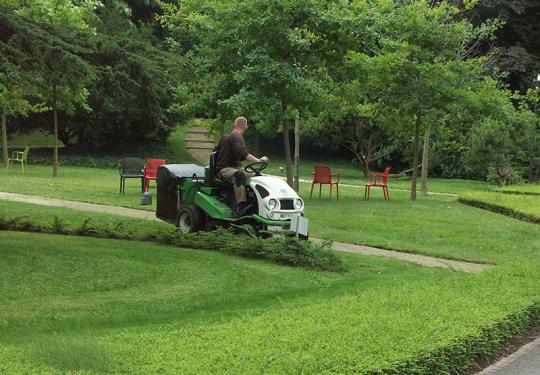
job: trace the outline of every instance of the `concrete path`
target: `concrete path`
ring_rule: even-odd
[[[379,256],[397,259],[414,263],[429,267],[447,268],[454,269],[465,272],[478,272],[490,267],[489,265],[460,261],[450,260],[383,249],[339,242],[333,242],[333,248],[337,250],[372,256]],[[48,206],[61,207],[85,211],[110,214],[149,220],[158,220],[153,211],[148,211],[130,208],[121,207],[96,204],[59,199],[2,192],[0,192],[0,199]],[[317,239],[311,239],[316,242],[320,242],[323,240]]]
[[[69,208],[84,211],[110,214],[150,220],[158,220],[153,211],[148,211],[123,207],[103,205],[74,201],[36,196],[32,196],[12,193],[0,192],[0,199],[5,200],[42,205],[47,206]]]
[[[517,351],[493,364],[477,374],[478,375],[540,375],[540,336],[536,340],[523,346]]]

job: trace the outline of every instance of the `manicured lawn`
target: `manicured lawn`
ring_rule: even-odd
[[[391,201],[383,202],[381,190],[373,190],[371,201],[364,201],[362,188],[342,187],[340,200],[328,200],[328,187],[324,188],[322,200],[317,197],[308,200],[310,184],[302,184],[302,195],[306,201],[306,214],[311,220],[311,235],[328,239],[421,253],[443,257],[485,262],[497,262],[502,259],[511,258],[516,252],[535,253],[534,249],[540,248],[540,228],[536,225],[524,223],[490,212],[458,203],[454,197],[437,195],[419,198],[417,202],[410,202],[407,192],[391,191]],[[30,166],[25,174],[17,170],[2,171],[3,176],[0,180],[0,191],[5,191],[145,209],[154,211],[156,200],[154,183],[150,191],[154,194],[153,205],[139,206],[140,192],[136,181],[129,181],[125,196],[117,192],[117,172],[113,170],[76,167],[62,167],[58,178],[54,179],[50,176],[50,167]],[[443,182],[447,188],[457,191],[461,183]]]
[[[536,183],[538,184],[532,184],[514,185],[501,187],[496,190],[498,190],[508,192],[518,193],[522,193],[526,194],[527,193],[540,195],[540,184]]]
[[[417,202],[411,202],[407,192],[391,192],[391,200],[384,202],[381,191],[377,191],[371,201],[365,201],[361,190],[352,188],[342,188],[340,200],[318,199],[306,200],[306,215],[310,220],[312,234],[327,239],[432,255],[445,258],[452,258],[483,262],[498,263],[511,260],[517,256],[534,258],[540,262],[540,225],[527,223],[495,213],[461,204],[451,197],[439,196],[420,197]],[[309,186],[303,185],[302,190],[305,196]]]
[[[340,183],[362,186],[367,182],[361,170],[351,166],[350,162],[343,160],[301,160],[301,178],[310,181],[313,179],[313,167],[316,165],[323,165],[330,166],[332,173],[340,173]],[[430,178],[428,181],[428,188],[430,192],[438,192],[443,193],[458,194],[464,191],[475,190],[486,191],[496,187],[495,185],[480,181],[436,178]],[[401,177],[397,178],[391,177],[389,181],[389,188],[410,190],[410,177]],[[285,176],[286,174],[279,171],[279,167],[285,167],[284,159],[277,157],[272,157],[266,173]],[[416,189],[420,190],[420,180]],[[396,173],[399,171],[391,171],[391,173]]]
[[[52,179],[52,166],[30,165],[23,174],[18,166],[13,166],[8,170],[0,169],[0,191],[81,201],[94,203],[129,207],[150,210],[155,210],[155,182],[151,183],[150,191],[154,196],[153,205],[143,206],[139,204],[141,195],[139,180],[133,179],[128,179],[125,194],[119,194],[119,178],[118,171],[113,169],[105,169],[64,166],[60,168],[59,177]],[[464,180],[431,179],[430,185],[433,191],[437,191],[456,194],[462,191],[475,190],[487,190],[493,186],[481,182]],[[404,179],[389,183],[391,187],[402,189],[408,189],[409,182]],[[180,142],[181,136],[170,138],[171,142]],[[363,196],[363,188],[359,187],[358,196]],[[269,168],[268,173],[274,173],[272,164]],[[309,191],[304,190],[304,195],[308,197]],[[181,129],[176,132],[182,133]]]
[[[537,222],[540,222],[540,195],[532,194],[507,194],[496,191],[492,192],[467,192],[460,195],[460,197],[465,201],[469,201],[473,204],[476,202],[483,204],[487,207],[497,211],[497,208],[502,208],[502,211],[508,210],[510,215],[513,212],[527,216],[537,220]]]
[[[141,192],[140,179],[126,179],[125,194],[119,193],[119,175],[118,170],[93,168],[60,166],[58,178],[52,178],[52,166],[30,165],[23,174],[20,168],[11,167],[8,171],[2,168],[0,172],[0,191],[56,198],[119,206],[131,207],[150,210],[155,210],[155,198],[152,205],[148,206],[140,205]],[[150,191],[155,196],[155,180],[151,185]]]
[[[391,369],[412,359],[421,361],[412,367],[429,371],[449,363],[468,364],[450,350],[451,344],[474,338],[479,344],[463,346],[472,350],[498,344],[496,340],[483,344],[481,332],[540,303],[540,226],[458,203],[454,196],[434,195],[410,202],[408,192],[391,191],[391,201],[383,201],[381,191],[374,191],[372,200],[364,201],[362,188],[342,187],[340,201],[326,197],[307,199],[309,184],[301,185],[313,236],[452,258],[498,264],[496,268],[476,274],[424,268],[403,262],[344,253],[347,273],[326,273],[277,265],[210,252],[174,248],[151,243],[6,232],[0,232],[0,268],[0,341],[0,373],[200,373],[359,373]],[[62,167],[60,179],[50,178],[50,167],[31,166],[25,175],[16,171],[2,171],[0,190],[140,208],[136,183],[124,197],[116,193],[117,176],[114,170]],[[130,231],[160,230],[169,224],[11,202],[0,201],[0,209],[12,216],[27,216],[50,223],[51,217],[62,218],[67,225],[78,226],[86,220],[113,225],[124,225]],[[452,193],[476,183],[443,181],[440,185]],[[523,328],[526,320],[510,318]]]
[[[0,256],[5,267],[0,268],[0,339],[0,372],[11,373],[191,373],[204,374],[227,373],[359,373],[390,368],[421,353],[429,353],[492,326],[494,322],[530,305],[538,297],[540,281],[537,269],[525,264],[505,266],[473,275],[415,266],[404,262],[344,254],[349,271],[344,273],[323,273],[238,258],[210,252],[187,250],[137,242],[9,232],[0,232]]]

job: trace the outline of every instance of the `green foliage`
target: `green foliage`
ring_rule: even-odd
[[[532,167],[535,168],[535,152],[539,149],[540,144],[536,128],[537,116],[524,108],[517,110],[508,102],[499,119],[487,117],[470,131],[467,142],[468,146],[467,161],[469,166],[481,177],[487,178],[491,181],[503,185],[519,183],[522,178],[523,171],[515,171],[516,166],[532,163]]]
[[[172,226],[143,229],[139,227],[135,232],[133,227],[121,225],[108,226],[99,222],[91,223],[89,219],[83,219],[80,225],[68,224],[61,218],[54,216],[49,224],[38,223],[30,217],[20,217],[4,213],[0,218],[0,228],[7,230],[19,230],[43,233],[64,234],[105,238],[138,240],[143,241],[150,241],[174,246],[225,252],[224,253],[251,258],[267,259],[279,263],[316,269],[324,271],[343,271],[343,265],[340,257],[329,250],[329,243],[323,243],[319,245],[294,238],[288,238],[262,239],[257,237],[239,236],[231,231],[221,230],[191,234],[178,232]]]

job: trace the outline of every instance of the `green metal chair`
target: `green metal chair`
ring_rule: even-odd
[[[29,146],[26,146],[24,150],[25,151],[13,151],[12,153],[12,157],[7,159],[7,168],[9,168],[10,162],[20,162],[21,164],[23,173],[24,173],[24,169],[25,163],[27,166],[27,158],[29,150]]]

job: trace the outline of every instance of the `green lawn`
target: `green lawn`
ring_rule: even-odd
[[[536,183],[538,184],[530,184],[514,185],[501,187],[496,190],[513,193],[520,194],[527,194],[540,195],[540,184]]]
[[[52,178],[52,166],[31,165],[26,168],[24,174],[16,165],[7,170],[2,168],[0,172],[0,191],[64,199],[119,206],[131,207],[150,210],[155,210],[155,199],[152,206],[143,206],[139,204],[142,193],[139,179],[126,179],[125,194],[119,193],[119,174],[117,170],[111,169],[106,169],[64,166],[60,167],[58,178]],[[155,195],[155,180],[151,185],[150,191]]]
[[[460,358],[448,350],[449,344],[482,337],[480,333],[540,302],[540,226],[458,203],[454,196],[434,195],[410,202],[408,192],[391,191],[391,201],[383,201],[381,191],[374,191],[371,201],[365,201],[361,187],[342,187],[340,201],[326,197],[308,200],[309,184],[301,185],[313,236],[451,258],[498,264],[494,269],[473,274],[426,268],[404,262],[344,253],[347,273],[324,273],[243,259],[212,252],[188,250],[146,243],[9,232],[0,233],[0,271],[0,373],[207,373],[358,373],[391,369],[424,353],[434,366]],[[140,208],[138,186],[133,180],[124,196],[117,193],[117,171],[88,168],[61,167],[59,179],[50,178],[50,167],[30,166],[24,175],[16,170],[1,171],[0,190]],[[121,222],[134,231],[163,227],[168,224],[10,202],[0,201],[0,209],[16,216],[29,216],[49,223],[52,216],[61,217],[68,225],[79,225],[88,217],[94,222],[114,224]],[[476,182],[442,180],[439,187],[450,193],[490,187]],[[466,347],[487,347],[485,343]]]
[[[511,253],[519,249],[530,252],[540,247],[540,228],[536,225],[524,223],[490,212],[458,203],[454,197],[439,195],[420,197],[417,202],[410,202],[407,192],[391,191],[391,201],[383,202],[381,190],[373,190],[371,201],[364,201],[362,188],[341,187],[341,200],[328,200],[328,186],[324,188],[322,200],[317,196],[309,200],[309,184],[302,184],[301,195],[306,199],[306,215],[310,218],[312,235],[328,239],[421,253],[443,257],[495,263],[500,259],[511,258]],[[154,210],[156,201],[154,183],[150,191],[154,193],[153,205],[139,206],[140,192],[137,181],[129,181],[125,196],[117,192],[118,176],[115,170],[75,167],[62,167],[58,178],[54,179],[50,176],[51,168],[43,166],[30,166],[25,174],[15,169],[1,172],[0,191],[19,193]],[[459,191],[462,182],[448,180],[440,183],[450,191]]]
[[[306,199],[306,215],[310,220],[312,234],[327,239],[419,253],[441,257],[493,263],[511,260],[518,254],[540,260],[540,225],[522,222],[496,213],[458,203],[455,198],[442,196],[419,197],[418,201],[412,203],[407,192],[391,192],[391,201],[384,201],[380,189],[376,192],[370,201],[363,200],[363,190],[352,188],[342,188],[340,200],[324,198]],[[308,192],[309,187],[303,184],[302,192],[305,196]]]
[[[323,165],[330,166],[332,173],[340,173],[340,182],[344,184],[363,186],[366,182],[362,171],[355,167],[352,167],[350,163],[344,160],[302,160],[300,174],[302,179],[311,181],[313,177],[313,167],[316,165]],[[434,192],[454,194],[458,194],[464,191],[476,190],[481,191],[486,191],[497,187],[495,185],[480,181],[454,179],[430,178],[428,181],[428,191]],[[286,176],[284,172],[280,172],[279,167],[285,167],[284,159],[279,157],[271,157],[270,163],[266,172],[272,174]],[[410,190],[410,177],[401,177],[397,178],[391,177],[389,180],[389,188]],[[420,180],[416,189],[420,190]],[[391,171],[392,174],[398,171]]]
[[[204,374],[227,373],[359,373],[389,368],[420,353],[428,353],[470,335],[478,335],[480,328],[489,328],[498,320],[532,303],[540,291],[538,269],[524,264],[506,266],[472,275],[421,267],[398,261],[344,254],[348,273],[324,273],[270,264],[262,261],[247,260],[210,252],[187,250],[139,242],[10,232],[0,232],[0,256],[5,267],[0,268],[0,340],[0,373],[139,373],[191,373]]]
[[[137,208],[151,210],[155,210],[155,205],[143,206],[139,204],[141,195],[139,179],[127,179],[125,194],[119,194],[119,175],[117,170],[93,168],[62,166],[59,171],[59,177],[52,179],[52,167],[39,165],[29,165],[24,174],[18,166],[13,166],[8,170],[0,169],[0,191],[42,196],[56,198]],[[461,180],[431,179],[430,185],[434,191],[456,194],[463,191],[488,189],[493,186],[475,181]],[[408,181],[400,180],[389,184],[393,187],[401,189],[408,189]],[[152,182],[150,191],[155,195],[155,182]],[[180,142],[181,136],[175,136],[171,142]],[[358,196],[363,195],[363,188],[358,186]],[[274,173],[272,164],[269,168],[268,173]],[[183,149],[179,146],[179,150]]]
[[[460,198],[467,202],[471,202],[473,204],[476,202],[487,207],[488,208],[497,211],[508,211],[508,214],[516,213],[517,215],[522,214],[537,220],[535,221],[540,222],[540,195],[532,194],[506,194],[498,191],[488,192],[477,192],[466,192],[460,195]]]

